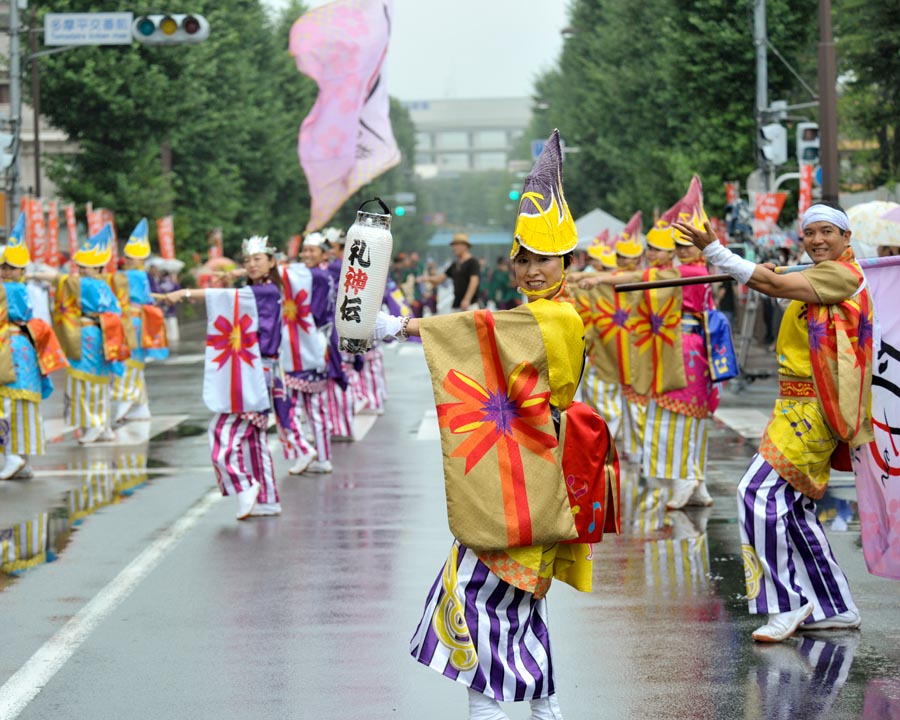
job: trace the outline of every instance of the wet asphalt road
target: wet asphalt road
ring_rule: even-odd
[[[274,444],[284,515],[236,523],[234,501],[216,495],[205,432],[209,414],[200,401],[200,342],[183,341],[176,360],[148,368],[154,422],[126,426],[122,444],[81,448],[58,423],[49,454],[37,461],[35,479],[0,484],[0,527],[30,526],[43,517],[50,539],[30,570],[0,580],[0,719],[151,718],[447,719],[466,718],[464,688],[411,661],[406,645],[451,542],[444,509],[441,458],[430,387],[421,350],[411,345],[387,350],[389,407],[359,442],[335,445],[334,475],[288,477],[288,463]],[[609,537],[595,549],[595,592],[582,595],[559,583],[548,594],[558,696],[567,720],[630,718],[863,718],[877,720],[900,717],[900,584],[867,575],[859,545],[853,486],[841,477],[821,507],[835,552],[848,576],[863,617],[862,631],[799,636],[779,646],[759,646],[748,637],[760,621],[746,613],[734,490],[755,443],[718,424],[711,435],[710,468],[713,509],[664,513],[665,492],[642,487],[629,467],[623,488],[623,536]],[[764,382],[739,395],[725,395],[730,418],[769,412],[771,399]],[[59,391],[44,410],[48,420],[59,415]],[[527,707],[504,705],[511,718],[528,718]]]

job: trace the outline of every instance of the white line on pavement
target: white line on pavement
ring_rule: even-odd
[[[425,412],[419,426],[416,438],[418,440],[440,440],[440,433],[439,424],[437,418],[437,412],[435,409],[425,410]]]
[[[107,616],[115,610],[150,572],[154,569],[184,536],[222,496],[217,488],[206,494],[172,525],[170,529],[145,549],[50,639],[0,688],[0,720],[13,720],[49,682]]]
[[[769,415],[757,409],[746,407],[724,408],[719,407],[714,414],[714,418],[724,424],[743,437],[750,439],[757,439],[761,438],[769,419]]]

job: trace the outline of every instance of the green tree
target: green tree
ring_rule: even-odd
[[[838,0],[835,9],[836,20],[835,27],[841,76],[846,79],[846,89],[840,103],[841,136],[863,140],[876,139],[875,151],[863,152],[859,159],[872,169],[866,181],[873,186],[900,180],[900,2],[896,0]]]

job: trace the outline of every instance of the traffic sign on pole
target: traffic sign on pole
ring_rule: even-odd
[[[44,44],[54,46],[93,45],[131,45],[133,41],[132,34],[133,12],[91,12],[86,13],[49,13],[44,16]]]

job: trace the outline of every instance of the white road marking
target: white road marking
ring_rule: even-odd
[[[750,439],[760,439],[769,420],[769,415],[757,409],[746,407],[738,408],[718,408],[714,414],[714,418],[724,424],[743,437]]]
[[[431,409],[425,412],[418,428],[416,440],[440,440],[440,431],[437,416],[437,410]]]
[[[18,716],[72,656],[97,627],[123,602],[140,583],[166,556],[184,536],[222,496],[217,488],[206,494],[157,539],[143,551],[52,637],[0,688],[0,720],[12,720]]]

